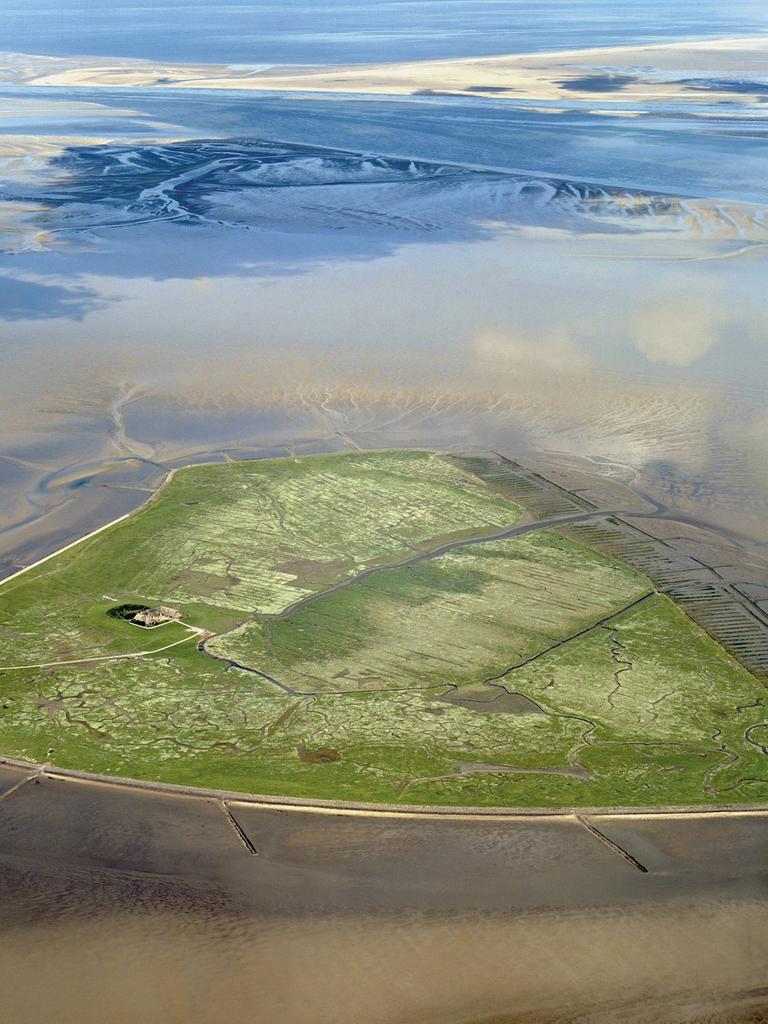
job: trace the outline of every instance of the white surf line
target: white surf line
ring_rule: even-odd
[[[159,495],[172,480],[176,472],[176,468],[172,468],[167,474],[165,478],[159,486],[151,492],[150,498],[135,509],[118,517],[111,521],[82,536],[38,560],[1,579],[0,580],[0,593],[5,585],[58,556],[102,533],[137,514]]]
[[[713,36],[709,37],[667,42],[629,43],[560,50],[532,51],[494,55],[431,59],[394,62],[395,67],[405,64],[409,66],[418,65],[479,64],[506,61],[546,61],[552,58],[575,57],[583,58],[589,56],[653,50],[698,50],[716,49],[724,53],[743,48],[751,52],[759,52],[766,47],[766,36]],[[342,72],[356,65],[345,64],[336,66],[335,70]],[[324,65],[313,65],[312,69],[322,69]],[[377,68],[382,66],[381,62],[370,66]],[[279,64],[274,70],[279,73]],[[263,77],[270,76],[267,71]]]
[[[9,666],[0,666],[0,672],[17,671],[27,669],[34,669],[72,665],[144,657],[165,651],[188,641],[205,633],[205,629],[182,623],[187,629],[191,630],[191,634],[175,642],[153,650],[133,652],[106,656],[94,656],[62,661],[57,661],[35,664],[29,664]]]
[[[14,573],[0,580],[0,590],[8,583],[16,579],[24,574],[58,556],[127,519],[134,513],[129,512],[94,530],[46,556],[26,566]]]

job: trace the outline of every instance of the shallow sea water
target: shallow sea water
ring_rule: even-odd
[[[571,48],[702,36],[741,35],[766,29],[768,17],[760,0],[735,0],[726,6],[718,0],[678,0],[674,5],[652,0],[640,0],[623,10],[606,0],[323,0],[309,4],[301,0],[257,0],[233,4],[225,0],[190,0],[182,5],[171,0],[159,0],[151,5],[135,0],[116,5],[100,0],[90,4],[87,0],[30,0],[26,3],[10,0],[3,5],[4,49],[30,53],[127,56],[145,59],[257,64],[270,63],[290,64],[386,61]]]
[[[499,450],[590,496],[634,495],[658,510],[657,533],[688,533],[716,563],[768,600],[768,422],[764,292],[768,230],[766,110],[735,90],[728,105],[624,104],[603,94],[565,106],[486,98],[261,95],[203,91],[2,86],[0,139],[0,575],[143,503],[171,467],[199,461],[394,446]],[[238,806],[235,813],[259,854],[249,855],[217,803],[42,779],[13,790],[25,773],[0,766],[0,1010],[13,1024],[216,1021],[453,1024],[754,1021],[766,1020],[766,827],[762,816],[603,820],[599,827],[649,869],[641,873],[572,818],[496,822],[350,818]],[[768,30],[765,4],[644,0],[623,11],[602,0],[275,4],[105,5],[35,2],[2,6],[3,48],[31,53],[259,64],[419,59],[752,34]]]

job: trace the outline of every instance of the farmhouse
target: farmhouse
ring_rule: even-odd
[[[133,618],[133,622],[146,627],[159,625],[169,621],[181,619],[181,612],[177,609],[165,606],[160,606],[138,611]]]

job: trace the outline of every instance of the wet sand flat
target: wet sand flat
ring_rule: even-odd
[[[13,767],[5,765],[0,765],[0,800],[4,799],[10,792],[20,785],[35,772],[35,768],[28,769]]]
[[[648,904],[673,898],[705,898],[715,890],[725,899],[756,897],[768,882],[768,811],[645,813],[524,814],[512,812],[428,814],[261,805],[241,801],[170,794],[16,771],[13,785],[29,779],[0,801],[0,855],[46,872],[72,870],[100,873],[160,876],[249,895],[241,910],[282,914],[299,913],[515,913]]]
[[[616,1022],[746,1021],[768,1008],[763,972],[768,950],[765,892],[768,815],[596,817],[589,822],[649,865],[642,873],[573,817],[493,820],[418,820],[259,808],[234,801],[227,806],[258,853],[249,853],[217,802],[59,779],[31,780],[0,803],[0,893],[5,951],[0,967],[4,1011],[21,1024],[48,1018],[73,1024],[182,1021],[304,1022],[309,1005],[313,1021],[351,1024],[362,1019],[379,1024],[589,1021]]]
[[[693,878],[716,880],[726,889],[732,885],[762,888],[768,886],[768,851],[765,845],[768,819],[760,812],[737,812],[732,814],[694,814],[683,817],[659,815],[621,817],[609,815],[595,815],[590,820],[607,838],[632,851],[653,873],[683,874],[687,880]]]

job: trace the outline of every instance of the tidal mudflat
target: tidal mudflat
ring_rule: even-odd
[[[766,364],[761,341],[765,237],[762,108],[733,103],[679,111],[671,104],[629,119],[618,109],[534,109],[493,98],[302,96],[208,91],[190,96],[162,87],[131,90],[15,86],[8,91],[5,229],[6,256],[0,281],[5,372],[2,377],[2,551],[6,566],[20,565],[140,503],[169,467],[194,460],[340,448],[491,446],[550,467],[566,460],[597,477],[622,478],[684,515],[739,534],[755,549],[762,544],[767,491],[764,465]],[[27,90],[40,98],[30,110]]]
[[[84,1024],[103,1020],[106,1005],[112,1021],[221,1020],[302,1021],[311,998],[313,1019],[323,1022],[440,1020],[458,1024],[547,1021],[757,1022],[764,1007],[766,818],[761,814],[733,814],[726,824],[714,815],[632,817],[440,818],[323,814],[124,790],[39,775],[2,799],[2,894],[5,947],[0,964],[4,1008],[19,1024],[34,1024],[50,1015]],[[29,773],[3,769],[2,789],[22,783]]]

